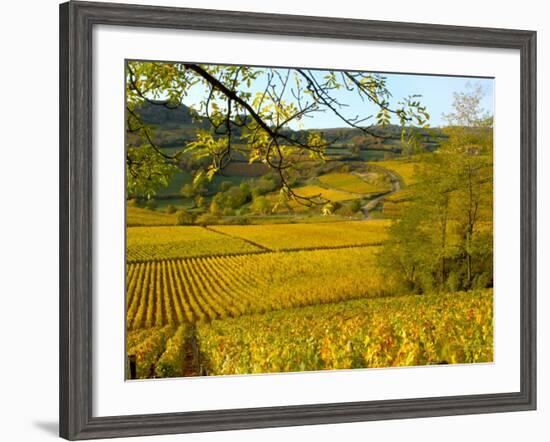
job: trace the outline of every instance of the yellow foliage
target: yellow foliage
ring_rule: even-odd
[[[242,226],[234,225],[222,225],[212,226],[211,229],[235,237],[247,240],[271,250],[299,250],[306,249],[379,244],[386,240],[391,221],[387,220],[371,220],[367,221],[347,221],[330,223],[284,224],[260,225],[246,225]]]
[[[127,262],[178,258],[198,256],[221,255],[256,252],[261,249],[238,238],[231,238],[216,232],[197,226],[166,226],[162,227],[137,227],[127,228]]]
[[[334,202],[339,201],[343,201],[355,199],[357,198],[357,195],[342,191],[334,189],[327,189],[323,187],[315,185],[306,185],[308,186],[297,187],[292,189],[298,196],[305,197],[310,197],[308,198],[319,196],[324,199]],[[294,201],[291,201],[291,204],[299,204]]]
[[[323,184],[330,186],[343,191],[362,194],[379,193],[389,191],[391,186],[388,182],[380,181],[371,183],[366,181],[351,173],[330,173],[319,177],[319,181]]]
[[[438,295],[417,295],[354,301],[246,316],[234,319],[220,320],[198,326],[198,337],[202,353],[209,362],[208,373],[214,375],[321,370],[421,365],[489,362],[493,360],[493,290]]]
[[[383,294],[384,282],[373,266],[377,247],[357,247],[344,249],[254,254],[225,257],[214,257],[127,264],[127,329],[132,330],[201,321],[315,304],[320,304]]]
[[[126,213],[126,224],[128,227],[135,226],[151,226],[174,225],[176,220],[174,215],[136,207],[127,206]]]
[[[407,187],[392,194],[385,198],[382,203],[382,212],[384,216],[393,219],[400,218],[403,212],[410,204],[412,200],[413,194],[411,187]]]
[[[375,166],[379,166],[394,172],[401,177],[406,185],[415,184],[414,176],[415,172],[415,168],[418,166],[418,162],[413,160],[403,159],[393,160],[379,161],[372,163]]]

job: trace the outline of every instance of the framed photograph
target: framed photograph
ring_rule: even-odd
[[[528,410],[536,408],[536,84],[536,32],[526,31],[68,1],[60,7],[60,436],[71,440]]]

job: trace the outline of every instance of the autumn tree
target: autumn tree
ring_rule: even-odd
[[[448,136],[447,142],[443,145],[442,149],[452,160],[456,175],[455,204],[454,211],[460,237],[460,250],[465,259],[466,270],[465,281],[466,288],[473,284],[473,255],[482,253],[487,258],[492,260],[492,256],[487,257],[489,250],[492,255],[492,235],[488,234],[487,229],[482,229],[482,223],[492,222],[493,190],[493,141],[492,118],[489,114],[483,112],[480,105],[483,94],[481,88],[477,86],[468,91],[455,94],[453,105],[453,112],[444,116],[449,124],[445,131]]]
[[[472,91],[455,94],[452,113],[446,115],[449,125],[443,130],[448,137],[436,153],[421,155],[415,175],[416,184],[409,189],[412,201],[404,211],[402,217],[390,230],[390,240],[384,248],[379,261],[397,287],[407,290],[420,291],[471,289],[476,286],[484,286],[492,284],[492,150],[492,119],[480,110],[481,90],[476,88]]]
[[[163,186],[168,184],[183,154],[191,153],[195,160],[206,160],[206,166],[198,169],[194,178],[198,180],[205,176],[209,179],[226,167],[236,154],[244,156],[251,162],[260,161],[276,173],[278,184],[285,195],[307,205],[328,203],[320,197],[302,197],[293,192],[290,180],[295,158],[307,157],[322,161],[325,157],[325,150],[337,143],[337,139],[326,140],[321,131],[290,130],[300,128],[307,119],[324,112],[330,112],[344,124],[374,139],[383,139],[391,136],[381,132],[379,128],[396,121],[402,128],[402,136],[409,136],[415,126],[425,126],[429,116],[416,95],[405,97],[394,105],[390,103],[391,94],[387,87],[385,77],[374,73],[330,70],[321,71],[293,68],[280,69],[236,66],[207,65],[191,63],[166,63],[129,61],[126,66],[126,114],[127,132],[142,142],[127,146],[126,165],[128,194],[152,196]],[[153,126],[144,122],[139,111],[143,103],[175,110],[192,95],[193,103],[191,114],[195,119],[208,122],[208,127],[199,129],[194,139],[186,144],[176,154],[167,154],[157,143]],[[365,113],[361,115],[349,115],[347,98],[358,95],[365,103]],[[375,113],[366,111],[375,108]]]

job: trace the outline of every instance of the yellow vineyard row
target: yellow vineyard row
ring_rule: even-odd
[[[203,358],[208,362],[208,374],[213,375],[300,371],[441,364],[488,362],[493,361],[493,323],[492,319],[493,291],[485,291],[439,295],[416,295],[355,301],[254,315],[202,324],[197,327],[197,336]]]
[[[241,226],[237,225],[226,225],[212,226],[211,229],[235,237],[241,238],[272,250],[288,250],[338,247],[360,245],[371,245],[380,244],[388,238],[388,230],[392,221],[384,220],[369,220],[368,222],[362,221],[351,221],[328,223],[254,225]]]
[[[198,323],[195,330],[190,323],[177,326],[169,325],[128,332],[126,353],[134,359],[136,378],[208,375],[226,375],[256,373],[421,365],[489,362],[493,360],[493,290],[427,295],[414,295],[386,298],[355,300],[285,310]]]
[[[257,254],[222,257],[210,257],[127,264],[127,329],[131,330],[202,321],[314,304],[334,302],[383,294],[384,284],[374,265],[377,247],[359,247],[355,248]]]

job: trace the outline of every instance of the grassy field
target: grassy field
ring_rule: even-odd
[[[126,211],[126,224],[128,227],[141,226],[159,226],[174,225],[176,220],[175,215],[150,210],[131,206],[128,205]]]
[[[256,164],[248,165],[248,163],[232,163],[222,172],[216,174],[208,184],[208,189],[212,192],[218,191],[222,182],[230,182],[236,185],[253,177],[258,176],[266,172],[266,167],[262,164]],[[168,186],[159,189],[159,195],[164,196],[180,196],[183,185],[192,183],[193,177],[190,172],[182,169],[178,169],[173,176]]]
[[[267,173],[270,169],[265,164],[257,162],[250,164],[247,162],[232,162],[226,166],[223,170],[223,174],[227,176],[255,177],[261,176]]]
[[[357,198],[357,195],[351,194],[351,193],[334,189],[328,189],[320,186],[314,185],[306,185],[308,186],[297,187],[292,190],[297,194],[302,197],[313,197],[320,196],[320,197],[333,202],[340,201],[352,200]]]
[[[386,182],[380,181],[372,183],[366,181],[351,173],[330,173],[319,177],[319,181],[323,184],[337,189],[342,191],[362,194],[379,193],[387,191],[391,188],[390,184]]]
[[[378,273],[373,270],[373,263],[377,249],[373,247],[359,247],[348,249],[324,250],[254,254],[224,257],[214,257],[127,264],[127,329],[133,330],[194,322],[315,304],[321,304],[349,299],[381,295],[383,284]]]
[[[387,230],[392,221],[384,220],[372,220],[367,222],[363,221],[347,221],[330,223],[287,224],[232,226],[228,225],[210,226],[213,230],[226,234],[232,237],[245,239],[268,249],[277,251],[303,249],[324,248],[379,244],[387,238]]]
[[[166,213],[167,206],[173,206],[177,209],[191,210],[195,207],[195,203],[192,198],[187,198],[179,197],[181,198],[156,199],[157,206],[154,210],[161,213]],[[207,197],[205,201],[208,201]]]
[[[127,262],[168,259],[202,256],[235,254],[236,253],[248,253],[260,251],[261,249],[238,238],[234,238],[196,226],[171,226],[154,228],[142,227],[127,228]]]
[[[394,172],[400,176],[403,180],[406,185],[414,184],[415,180],[414,179],[415,169],[418,163],[413,160],[401,159],[399,160],[395,160],[379,161],[372,163],[376,166],[382,167],[389,170]]]
[[[173,176],[172,179],[167,187],[159,189],[159,194],[164,195],[179,195],[181,189],[183,185],[192,182],[192,175],[187,171],[178,168],[178,169]]]

